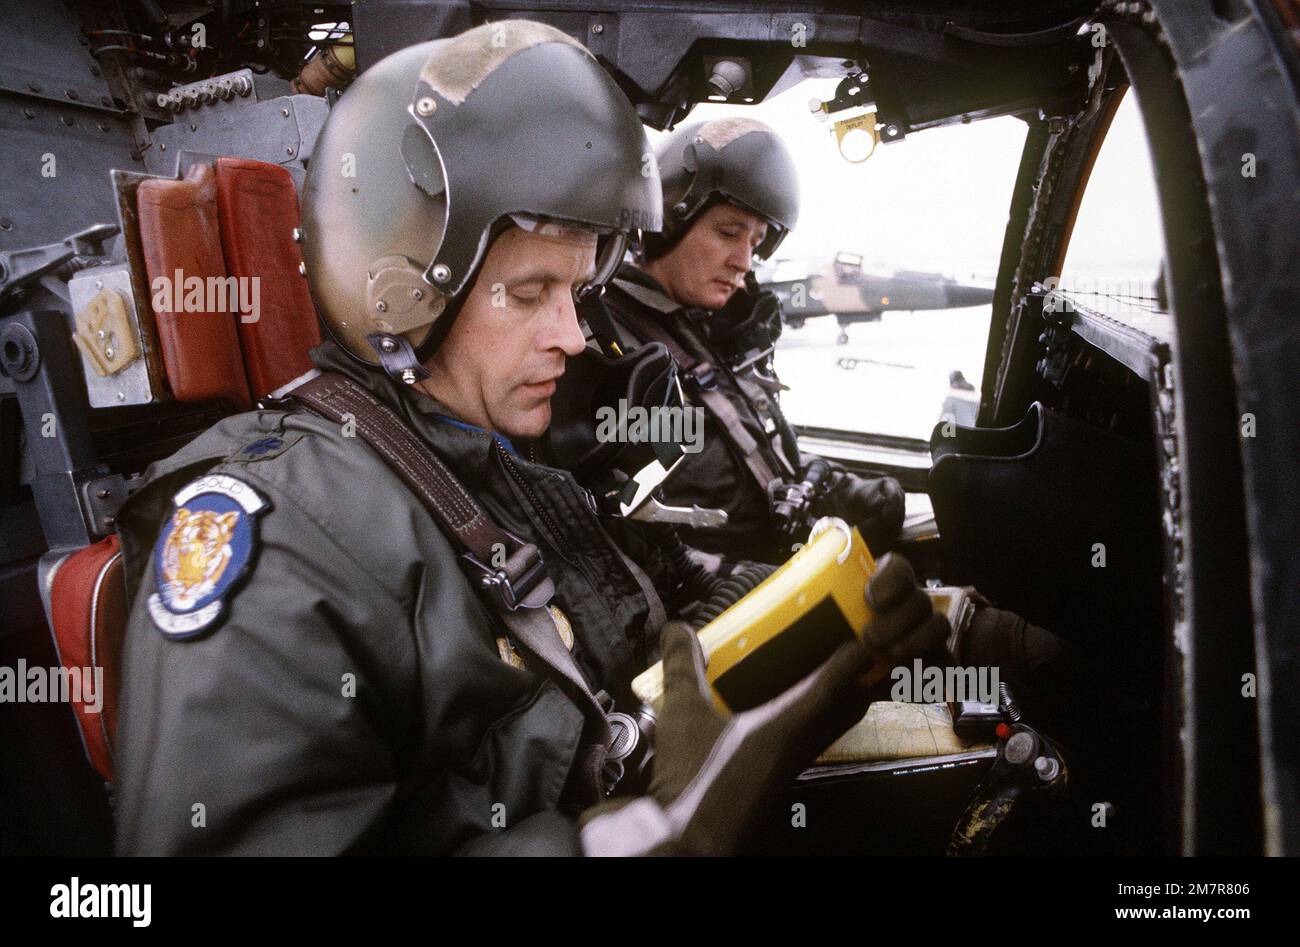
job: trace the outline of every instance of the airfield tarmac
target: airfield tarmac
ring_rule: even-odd
[[[778,376],[791,389],[781,394],[781,407],[791,423],[928,440],[950,394],[949,374],[957,369],[978,389],[982,376],[992,306],[917,312],[885,312],[879,322],[850,325],[848,344],[836,345],[840,328],[833,317],[812,318],[797,330],[786,327],[776,347],[775,361]],[[839,367],[841,357],[860,360],[853,369]],[[962,393],[974,399],[977,391]]]

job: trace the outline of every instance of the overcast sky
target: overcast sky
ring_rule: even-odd
[[[794,259],[829,259],[839,249],[863,254],[868,270],[903,268],[940,271],[959,278],[993,280],[1004,235],[1012,185],[1025,135],[1025,123],[1009,117],[915,133],[900,143],[880,146],[864,164],[850,164],[839,155],[830,122],[817,122],[807,106],[811,97],[831,98],[837,80],[808,80],[772,99],[754,106],[699,105],[687,122],[732,115],[754,117],[774,127],[791,147],[801,172],[802,206],[798,228],[782,245],[779,256]],[[1107,195],[1107,200],[1084,200],[1066,269],[1139,269],[1154,272],[1162,251],[1146,141],[1132,99],[1126,96],[1094,170],[1088,196]],[[663,134],[651,131],[651,140],[657,144]]]

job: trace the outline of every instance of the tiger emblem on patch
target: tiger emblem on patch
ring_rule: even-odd
[[[148,597],[147,605],[154,623],[165,636],[176,638],[194,637],[211,627],[223,614],[229,598],[250,567],[257,548],[256,519],[270,504],[250,485],[228,475],[208,475],[189,484],[174,497],[174,512],[160,535],[154,551],[154,566],[157,591]]]
[[[213,590],[232,557],[230,540],[241,513],[235,511],[219,514],[209,510],[192,511],[181,506],[176,511],[165,542],[162,567],[165,592],[169,600],[182,610],[192,607],[199,599]]]

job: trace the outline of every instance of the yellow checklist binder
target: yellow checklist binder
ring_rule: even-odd
[[[854,635],[860,638],[871,618],[864,591],[876,565],[858,530],[835,518],[824,518],[815,525],[808,543],[763,582],[698,632],[707,660],[706,677],[712,687],[715,701],[721,710],[740,711],[762,703],[789,688],[823,663],[843,641]],[[663,695],[662,664],[656,664],[637,677],[631,686],[636,696],[657,708]],[[886,673],[884,662],[878,662],[868,677],[874,682]]]

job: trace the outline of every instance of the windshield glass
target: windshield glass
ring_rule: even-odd
[[[1135,97],[1127,93],[1119,105],[1099,152],[1081,202],[1057,289],[1067,297],[1066,304],[1093,310],[1162,338],[1169,338],[1170,325],[1159,282],[1163,249],[1160,213],[1150,155]]]
[[[810,98],[831,99],[837,81],[814,78],[756,106],[699,105],[691,114],[691,121],[731,116],[754,117],[774,127],[790,147],[800,170],[802,202],[798,226],[757,274],[782,297],[786,326],[775,355],[776,372],[788,387],[780,402],[790,422],[799,425],[926,439],[946,410],[962,423],[973,423],[983,369],[993,287],[1026,126],[1017,119],[1003,118],[917,133],[900,142],[879,146],[863,164],[848,163],[838,151],[831,121],[818,121],[809,109]]]

